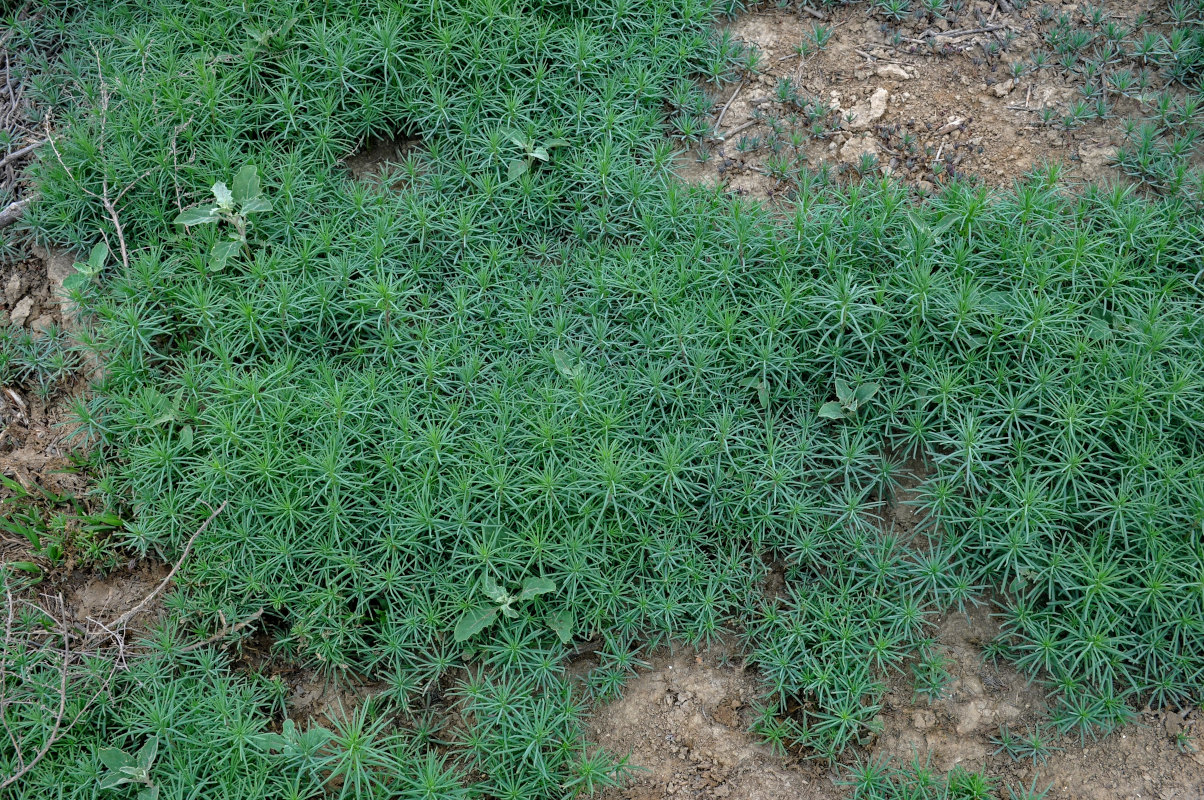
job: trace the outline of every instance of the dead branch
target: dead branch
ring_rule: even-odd
[[[25,208],[34,198],[32,197],[26,197],[21,200],[15,201],[6,206],[0,210],[0,227],[4,227],[17,221],[22,215]]]
[[[957,30],[944,32],[938,32],[932,35],[936,37],[959,37],[992,32],[1006,28],[1008,25],[999,24],[994,25],[989,25],[978,28]]]
[[[725,116],[732,104],[740,93],[744,86],[742,82],[736,88],[722,109],[715,123],[715,129],[718,131],[721,127]]]
[[[0,160],[0,169],[8,164],[21,158],[47,143],[47,139],[43,139],[12,152]]]

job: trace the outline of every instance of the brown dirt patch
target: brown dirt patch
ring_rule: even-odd
[[[81,625],[91,620],[103,623],[119,617],[148,597],[170,572],[169,566],[156,562],[138,562],[105,575],[76,576],[64,590],[65,609],[75,622]],[[163,614],[162,593],[153,598],[131,622],[131,627],[138,629],[158,619]]]
[[[891,676],[882,719],[885,726],[872,751],[903,762],[915,756],[930,756],[932,765],[945,772],[957,766],[986,773],[1002,783],[1030,785],[1034,777],[1041,787],[1053,783],[1047,800],[1128,800],[1132,798],[1204,798],[1204,755],[1178,752],[1172,737],[1182,717],[1161,712],[1143,712],[1138,721],[1103,739],[1080,745],[1077,737],[1056,741],[1061,750],[1051,755],[1046,765],[1015,761],[991,742],[1005,723],[1014,734],[1045,721],[1047,710],[1042,687],[1031,684],[1010,665],[983,662],[982,647],[998,634],[998,626],[987,608],[970,608],[968,615],[950,614],[941,623],[936,636],[953,678],[944,697],[931,703],[915,698],[909,674]],[[1199,712],[1188,712],[1189,720]]]
[[[796,757],[778,758],[747,731],[753,720],[751,707],[761,692],[754,673],[725,662],[723,651],[696,654],[685,650],[652,659],[652,669],[629,681],[620,699],[599,709],[588,725],[592,740],[613,754],[630,754],[636,772],[629,785],[601,793],[603,800],[651,800],[655,798],[730,798],[734,800],[770,800],[815,797],[825,782],[822,770],[811,764],[800,766]]]
[[[34,248],[34,254],[27,258],[0,264],[0,289],[3,293],[0,304],[0,324],[36,331],[43,331],[52,324],[60,327],[72,325],[73,318],[62,295],[63,280],[74,272],[75,257],[69,251]]]
[[[274,623],[263,616],[252,621],[244,628],[246,635],[236,643],[239,666],[247,672],[258,674],[279,683],[283,690],[284,716],[303,728],[313,725],[330,726],[333,721],[349,716],[362,704],[384,693],[388,688],[385,683],[367,680],[351,673],[334,673],[299,664],[273,651],[278,631],[273,630]]]
[[[391,165],[396,165],[420,147],[421,140],[417,138],[398,137],[398,138],[370,140],[361,150],[345,159],[344,164],[355,180],[361,180],[381,177],[387,173]]]
[[[349,715],[362,703],[382,693],[385,689],[385,685],[372,682],[337,680],[308,669],[297,668],[273,672],[273,676],[281,679],[290,691],[286,700],[288,717],[302,727],[312,724],[329,726],[332,721]]]
[[[1005,722],[1017,734],[1045,719],[1047,709],[1042,690],[1007,665],[984,663],[981,649],[999,630],[988,610],[976,607],[967,614],[949,614],[934,634],[953,678],[944,697],[931,703],[915,696],[909,670],[889,676],[880,736],[860,756],[887,757],[902,765],[917,756],[943,773],[958,767],[983,772],[995,780],[1000,796],[1007,797],[1005,786],[1052,785],[1048,800],[1174,800],[1204,797],[1204,754],[1178,751],[1172,737],[1184,726],[1201,725],[1199,709],[1177,714],[1145,712],[1137,722],[1103,739],[1080,746],[1077,738],[1056,740],[1059,750],[1043,765],[1014,761],[990,741]],[[727,650],[706,652],[683,651],[653,659],[652,668],[631,681],[620,699],[599,709],[590,723],[591,738],[612,753],[630,754],[635,776],[626,786],[602,793],[604,800],[652,800],[656,798],[724,798],[834,800],[851,796],[848,788],[834,784],[830,771],[796,753],[778,758],[748,732],[760,689],[754,671],[741,668]]]
[[[928,193],[954,177],[973,178],[989,186],[1008,186],[1044,162],[1064,164],[1066,176],[1096,180],[1118,176],[1110,161],[1122,137],[1114,122],[1089,121],[1071,131],[1042,122],[1042,109],[1054,109],[1053,120],[1061,120],[1078,86],[1055,67],[1027,72],[1016,81],[1009,76],[1012,62],[1025,62],[1043,46],[1042,35],[1053,23],[1041,20],[1038,2],[1016,10],[1009,3],[975,0],[947,19],[911,16],[899,23],[888,23],[873,6],[862,3],[836,8],[820,20],[801,10],[766,7],[744,14],[725,26],[733,37],[761,51],[760,74],[740,79],[738,91],[728,86],[714,106],[711,123],[723,116],[715,139],[679,158],[679,174],[687,181],[716,185],[758,199],[773,198],[789,188],[773,174],[773,159],[829,168],[839,175],[858,177],[863,155],[872,156],[878,169]],[[826,49],[801,57],[795,48],[811,36],[815,24],[834,30]],[[1113,9],[1105,2],[1115,21],[1129,21],[1146,6],[1138,2]],[[821,102],[831,110],[816,136],[806,116]],[[1123,97],[1113,107],[1117,117],[1136,113],[1138,104]],[[778,88],[788,80],[802,102],[783,102]]]
[[[922,528],[923,516],[921,508],[921,487],[928,474],[927,469],[922,462],[912,459],[905,463],[888,506],[887,522],[894,532],[902,541],[910,543],[924,536]]]

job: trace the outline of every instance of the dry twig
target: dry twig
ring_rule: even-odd
[[[716,121],[715,128],[718,131],[721,127],[725,116],[732,104],[740,93],[744,86],[742,82],[736,88],[721,111]]]

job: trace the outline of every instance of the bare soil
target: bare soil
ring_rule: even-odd
[[[998,633],[997,623],[984,606],[946,616],[935,635],[947,659],[953,679],[944,697],[930,704],[915,696],[909,674],[892,675],[882,718],[885,728],[871,749],[900,761],[929,754],[933,765],[945,772],[957,766],[978,770],[1007,783],[1030,785],[1035,776],[1041,787],[1053,783],[1048,800],[1117,800],[1135,798],[1204,798],[1204,754],[1178,752],[1173,737],[1182,721],[1190,724],[1201,715],[1197,708],[1180,712],[1146,711],[1136,722],[1098,741],[1088,739],[1084,747],[1077,737],[1057,740],[1060,748],[1044,765],[1014,761],[990,741],[1005,723],[1016,734],[1042,721],[1048,712],[1043,690],[1007,664],[983,662],[982,647]]]
[[[731,661],[722,647],[712,651],[664,653],[652,660],[652,669],[629,681],[620,699],[599,709],[588,725],[592,740],[615,755],[629,754],[637,772],[630,785],[602,793],[602,799],[650,800],[654,798],[682,798],[748,800],[822,797],[819,793],[828,782],[823,769],[792,756],[778,758],[747,731],[753,721],[752,706],[761,692],[755,673]]]
[[[958,766],[987,773],[1006,797],[1005,785],[1052,784],[1048,800],[1188,800],[1204,798],[1204,754],[1178,751],[1173,736],[1181,730],[1195,731],[1202,723],[1200,709],[1143,713],[1139,721],[1099,741],[1057,740],[1058,750],[1042,765],[1014,761],[989,741],[1005,723],[1018,734],[1041,719],[1047,710],[1042,690],[1008,666],[984,663],[981,647],[997,634],[997,625],[986,608],[972,608],[968,614],[949,614],[934,634],[949,661],[952,680],[944,697],[930,704],[914,694],[909,671],[891,674],[881,719],[883,731],[860,756],[888,757],[902,764],[917,756],[945,773]],[[652,668],[631,681],[620,699],[599,709],[591,722],[590,735],[615,755],[629,754],[637,775],[625,786],[601,794],[607,800],[653,800],[657,798],[749,798],[753,800],[835,800],[849,796],[849,790],[833,780],[833,774],[798,751],[777,757],[747,731],[755,718],[751,709],[761,691],[755,673],[722,647],[706,652],[663,653],[652,660]]]
[[[684,180],[723,187],[746,196],[769,200],[789,189],[766,169],[776,138],[778,154],[802,159],[811,168],[828,167],[839,175],[858,176],[863,155],[873,156],[879,169],[928,194],[953,177],[972,178],[988,186],[1008,186],[1045,162],[1063,164],[1065,176],[1096,181],[1118,177],[1110,162],[1121,139],[1115,122],[1089,121],[1071,132],[1042,122],[1042,109],[1054,109],[1054,120],[1060,120],[1078,87],[1057,68],[1046,68],[1012,80],[1008,69],[1013,62],[1026,62],[1042,45],[1042,33],[1053,24],[1039,21],[1039,3],[1018,10],[1005,1],[972,0],[958,16],[910,18],[887,26],[872,5],[861,3],[840,7],[830,13],[765,6],[736,18],[726,26],[732,35],[762,53],[760,72],[718,98],[711,118],[716,134],[709,143],[680,157],[677,171]],[[810,130],[797,104],[781,102],[776,87],[787,78],[803,97],[821,100],[833,108],[829,129],[817,137],[807,134],[796,149],[789,134]],[[811,35],[815,24],[834,29],[826,49],[801,57],[795,48]],[[1120,4],[1104,2],[1114,20],[1127,21],[1148,7],[1143,2]],[[1120,99],[1114,109],[1118,117],[1136,112],[1136,100]],[[1073,12],[1078,5],[1053,3],[1055,10]],[[937,47],[924,43],[931,36]]]
[[[399,137],[370,140],[361,149],[345,159],[343,163],[354,180],[379,180],[387,173],[391,165],[396,165],[405,159],[421,145],[421,140],[417,138]]]

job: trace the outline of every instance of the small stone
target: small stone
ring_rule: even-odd
[[[33,299],[27,295],[17,303],[12,310],[11,315],[11,324],[18,327],[23,326],[29,317],[33,307]]]
[[[876,89],[869,98],[868,103],[860,103],[850,111],[852,118],[849,123],[850,130],[864,130],[868,128],[885,114],[889,93],[886,89],[881,87]]]
[[[22,288],[21,276],[13,274],[6,283],[4,289],[4,298],[6,303],[10,306],[14,305],[21,296]]]
[[[996,715],[1005,720],[1014,720],[1022,716],[1022,710],[1013,705],[1009,704],[1002,704],[997,708]]]
[[[936,723],[936,718],[934,713],[930,710],[922,709],[913,713],[912,718],[912,723],[915,728],[922,731],[933,727]]]
[[[935,25],[939,30],[943,32],[947,32],[950,28],[950,23],[946,19],[942,18],[937,18]]]
[[[896,79],[902,81],[910,80],[912,76],[900,66],[895,64],[887,63],[878,66],[875,73],[879,78]]]
[[[860,69],[854,69],[854,75],[855,79],[864,81],[864,80],[868,79],[871,73],[869,71]]]
[[[45,333],[44,332],[54,324],[54,319],[52,315],[48,314],[43,314],[33,320],[30,326],[34,331]]]
[[[1006,97],[1013,89],[1015,85],[1014,81],[1009,79],[995,85],[992,89],[992,91],[995,97],[1000,98]]]
[[[885,88],[879,88],[874,91],[870,98],[870,114],[873,119],[879,118],[885,113],[887,100],[889,93]]]
[[[62,297],[64,281],[76,272],[74,265],[77,260],[74,253],[64,250],[53,249],[36,253],[41,257],[45,264],[51,297],[56,300]]]
[[[1085,175],[1090,178],[1098,178],[1106,174],[1112,167],[1116,158],[1117,148],[1108,144],[1101,144],[1087,143],[1079,147],[1079,158]]]

